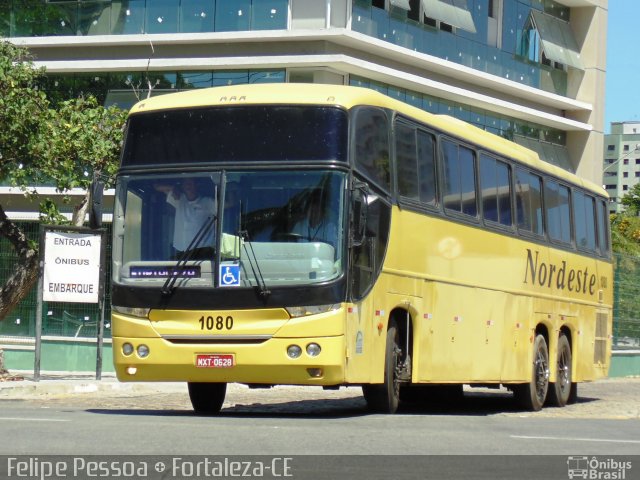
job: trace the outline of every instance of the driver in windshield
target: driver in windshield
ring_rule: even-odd
[[[165,193],[167,203],[175,208],[174,233],[172,245],[175,250],[175,258],[181,258],[188,249],[189,259],[214,259],[214,242],[215,224],[216,202],[213,197],[201,195],[201,187],[196,178],[186,177],[177,185],[157,184],[153,187],[158,191]],[[200,241],[194,242],[200,232]]]

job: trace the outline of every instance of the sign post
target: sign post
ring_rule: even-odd
[[[42,225],[40,233],[40,267],[38,289],[38,299],[36,325],[36,337],[34,375],[34,380],[39,382],[40,370],[42,320],[42,301],[53,302],[88,303],[99,305],[99,314],[97,346],[96,379],[101,379],[104,317],[104,261],[105,253],[104,230],[96,230],[80,227]]]

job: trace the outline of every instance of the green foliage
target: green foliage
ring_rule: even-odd
[[[43,116],[41,126],[34,140],[33,153],[39,160],[39,171],[54,181],[57,189],[62,192],[75,188],[87,189],[95,171],[112,178],[116,172],[123,134],[123,127],[126,117],[126,112],[114,107],[107,109],[99,105],[93,97],[68,100],[60,103],[56,109],[49,109]]]
[[[624,205],[626,214],[633,217],[637,217],[640,212],[640,183],[633,186],[625,195],[621,200],[622,205]]]
[[[640,217],[632,216],[625,212],[625,213],[611,215],[611,231],[613,252],[620,253],[629,255],[640,256]]]
[[[43,92],[39,91],[36,86],[43,76],[44,71],[35,69],[26,49],[0,40],[0,177],[35,197],[35,192],[28,188],[35,184],[52,183],[61,194],[74,188],[87,189],[95,172],[110,178],[114,176],[117,168],[126,113],[116,107],[104,108],[93,97],[72,99],[52,105]],[[41,203],[41,217],[44,222],[65,223],[53,201],[45,199]]]
[[[39,128],[41,115],[48,109],[48,103],[44,94],[36,88],[38,80],[43,77],[43,70],[35,69],[27,50],[13,45],[4,41],[0,41],[0,178],[11,179],[24,177],[26,169],[33,165],[34,160],[31,154],[32,141]]]

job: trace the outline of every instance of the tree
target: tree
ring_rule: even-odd
[[[114,107],[107,109],[99,105],[92,97],[69,100],[53,106],[38,86],[44,76],[44,70],[35,69],[27,50],[0,40],[0,178],[23,190],[32,197],[39,199],[41,220],[56,224],[68,223],[50,198],[38,198],[37,192],[29,186],[37,179],[46,179],[53,182],[60,193],[75,188],[88,188],[94,173],[112,176],[116,171],[126,113]],[[7,217],[4,209],[0,203],[0,235],[6,237],[16,251],[17,261],[13,272],[0,288],[0,322],[28,293],[38,278],[38,246],[28,241],[23,231]],[[74,206],[73,225],[83,224],[88,202],[88,193],[79,205]],[[0,373],[4,369],[0,363]]]
[[[640,212],[640,182],[631,188],[624,196],[621,200],[621,204],[625,206],[625,212],[628,216],[632,216],[637,217]]]

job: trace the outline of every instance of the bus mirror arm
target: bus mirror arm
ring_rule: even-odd
[[[89,209],[89,224],[91,229],[99,229],[102,225],[103,201],[104,188],[105,184],[98,176],[94,176],[90,186]]]
[[[368,206],[367,202],[368,190],[367,184],[363,182],[354,182],[352,189],[352,213],[351,246],[356,247],[360,246],[364,243],[366,235],[367,214]]]

